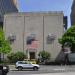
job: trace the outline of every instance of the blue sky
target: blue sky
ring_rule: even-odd
[[[64,15],[68,16],[68,22],[69,20],[68,25],[69,28],[70,26],[70,15],[72,2],[74,0],[18,0],[18,5],[20,13],[21,12],[30,12],[43,11],[63,11],[64,13]]]

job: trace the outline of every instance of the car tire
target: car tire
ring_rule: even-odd
[[[7,75],[7,73],[2,73],[2,75]]]
[[[19,65],[18,70],[21,71],[22,69],[21,65],[20,67]]]
[[[6,74],[1,74],[4,75],[8,75]]]
[[[38,70],[38,67],[34,66],[36,67],[33,67],[33,70],[36,71]]]

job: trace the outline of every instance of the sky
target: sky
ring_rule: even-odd
[[[68,16],[68,26],[69,28],[71,24],[70,23],[70,17],[71,9],[72,1],[74,0],[18,0],[18,5],[20,13],[21,12],[34,12],[47,11],[63,11],[64,15],[67,16]]]

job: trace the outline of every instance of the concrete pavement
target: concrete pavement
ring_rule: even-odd
[[[75,75],[75,72],[67,72],[65,73],[52,73],[40,74],[30,74],[33,75]]]
[[[9,70],[17,70],[15,67],[15,65],[7,65],[9,66]]]

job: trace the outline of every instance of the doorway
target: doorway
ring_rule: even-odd
[[[35,59],[35,52],[30,52],[30,59]]]

